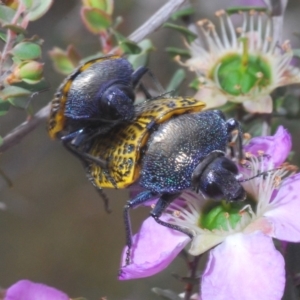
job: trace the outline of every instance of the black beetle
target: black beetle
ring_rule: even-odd
[[[59,138],[63,141],[65,146],[74,154],[84,159],[84,155],[87,142],[91,137],[103,134],[107,132],[118,123],[131,120],[134,116],[134,103],[135,97],[134,90],[141,78],[149,69],[141,67],[134,71],[131,65],[126,59],[116,55],[112,55],[91,60],[79,67],[70,75],[66,78],[59,88],[52,102],[50,117],[48,123],[48,132],[51,138]]]
[[[126,125],[116,126],[106,135],[99,136],[94,139],[88,152],[90,159],[87,170],[87,175],[95,187],[100,190],[104,187],[113,187],[124,188],[136,183],[145,189],[134,198],[128,201],[124,209],[124,216],[128,249],[127,256],[127,264],[129,263],[132,233],[130,223],[129,210],[156,197],[159,199],[151,213],[152,217],[160,224],[185,233],[191,236],[189,232],[181,227],[170,224],[161,220],[160,216],[169,204],[180,195],[183,190],[194,189],[209,198],[217,200],[238,201],[245,199],[246,194],[241,184],[237,179],[238,169],[235,163],[224,155],[231,139],[233,130],[238,130],[238,138],[239,158],[242,159],[242,133],[238,122],[233,119],[226,120],[221,111],[202,111],[205,105],[204,103],[191,98],[178,97],[176,98],[165,98],[148,101],[135,106],[135,118]],[[106,164],[99,163],[98,158],[104,159]]]

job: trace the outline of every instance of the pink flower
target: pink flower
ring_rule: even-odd
[[[5,295],[4,300],[70,300],[70,298],[64,293],[56,289],[43,284],[37,283],[32,282],[28,280],[20,280],[8,288]]]
[[[300,173],[287,177],[286,169],[275,169],[283,163],[291,148],[291,137],[283,127],[279,128],[274,136],[254,138],[245,149],[254,155],[248,163],[252,170],[246,169],[244,173],[246,178],[268,170],[273,170],[246,182],[243,185],[248,194],[253,196],[245,202],[236,204],[212,202],[215,206],[208,211],[207,207],[210,200],[204,199],[199,195],[186,192],[181,195],[186,200],[186,207],[174,204],[163,217],[170,222],[188,228],[193,234],[189,253],[196,256],[210,250],[207,265],[202,275],[199,296],[203,300],[229,299],[233,300],[248,299],[260,299],[269,300],[282,299],[285,283],[285,276],[284,259],[274,246],[272,238],[293,242],[300,242],[300,195],[297,190],[300,182]],[[190,238],[180,233],[175,232],[159,225],[149,218],[143,224],[141,230],[134,238],[133,264],[125,266],[125,254],[123,254],[121,280],[150,276],[163,270],[188,243]],[[263,151],[265,155],[259,157],[255,156],[258,150]]]

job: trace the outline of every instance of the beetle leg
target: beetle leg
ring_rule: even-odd
[[[160,219],[160,218],[162,214],[165,210],[181,193],[177,193],[175,194],[164,194],[160,197],[151,213],[151,215],[155,220],[157,223],[168,228],[181,232],[187,235],[191,238],[193,238],[193,236],[190,231],[177,225],[171,224]]]
[[[132,245],[132,236],[131,223],[129,214],[129,210],[134,208],[140,205],[141,204],[146,202],[155,197],[156,193],[154,193],[150,191],[144,191],[140,193],[136,196],[136,197],[128,201],[124,208],[123,214],[124,222],[126,237],[126,243],[127,247],[126,256],[126,265],[130,265],[130,257]]]
[[[159,96],[161,96],[165,94],[169,94],[169,92],[167,93],[165,93],[163,88],[159,81],[157,79],[155,75],[147,68],[142,66],[143,67],[140,67],[133,72],[131,76],[132,81],[132,85],[134,88],[138,86],[138,84],[140,88],[146,97],[147,101],[148,100],[156,99],[157,97],[154,98],[148,91],[144,85],[142,84],[144,83],[140,83],[141,78],[146,74],[148,74],[155,86],[159,93]]]

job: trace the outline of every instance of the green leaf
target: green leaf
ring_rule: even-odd
[[[2,100],[6,100],[9,98],[23,96],[27,96],[31,94],[31,91],[28,90],[17,86],[8,86],[1,90],[0,92],[0,96]]]
[[[81,17],[83,22],[87,28],[87,29],[91,31],[92,33],[97,34],[104,30],[108,29],[111,25],[112,21],[110,15],[109,15],[105,12],[99,9],[95,8],[83,7],[81,10]]]
[[[252,10],[254,10],[260,12],[266,12],[269,10],[265,7],[251,6],[234,6],[236,7],[231,7],[225,10],[229,15],[236,14],[242,11],[243,12],[248,12]]]
[[[57,48],[52,49],[54,50],[49,51],[49,54],[51,58],[54,65],[54,67],[58,72],[63,74],[66,75],[70,74],[74,69],[75,66],[74,65],[66,52],[61,49]]]
[[[0,99],[0,116],[1,116],[5,115],[8,111],[10,107],[10,103],[8,101],[4,101]]]
[[[193,42],[197,37],[197,35],[191,31],[186,28],[182,26],[180,26],[170,23],[165,23],[163,26],[163,27],[172,29],[177,31],[183,35],[189,43]]]
[[[7,33],[2,32],[0,32],[0,39],[4,42],[6,42],[6,37],[7,39],[6,34]]]
[[[85,6],[92,8],[96,8],[100,10],[104,11],[108,14],[111,15],[113,11],[113,1],[111,0],[83,0],[84,7]]]
[[[28,97],[11,97],[13,98],[8,98],[7,101],[13,105],[14,107],[23,108],[21,109],[26,109],[28,105],[28,101],[29,101]]]
[[[127,59],[132,65],[134,69],[136,69],[141,66],[146,66],[148,62],[149,54],[149,53],[155,49],[151,40],[147,39],[144,40],[137,44],[141,48],[141,52],[138,54],[134,54],[128,55]]]
[[[30,21],[34,21],[42,17],[50,8],[53,2],[53,0],[21,0],[26,7],[27,9],[27,19]]]
[[[173,76],[170,81],[166,89],[166,91],[177,91],[182,83],[186,78],[186,73],[184,69],[178,69]]]
[[[198,78],[195,78],[189,85],[189,87],[195,90],[196,91],[200,90],[199,89],[199,86],[200,82]]]
[[[27,8],[25,9],[30,9],[32,7],[33,3],[34,0],[22,0],[19,2],[23,3],[23,5]]]
[[[13,18],[15,14],[15,11],[12,9],[6,6],[2,5],[0,5],[0,23],[4,24],[9,23],[10,23]]]
[[[195,13],[195,10],[191,7],[187,7],[187,8],[177,11],[173,14],[172,14],[171,18],[174,22],[175,21],[181,18],[189,16]]]
[[[22,60],[32,60],[37,59],[41,57],[41,47],[38,45],[34,43],[27,42],[24,42],[17,44],[11,51],[12,54]]]
[[[131,54],[137,54],[141,53],[142,49],[135,43],[131,41],[116,31],[114,30],[112,30],[112,32],[116,38],[120,47],[124,53]]]
[[[21,34],[25,34],[27,33],[26,29],[23,28],[23,27],[15,25],[16,24],[7,24],[3,25],[3,28],[6,28],[11,30],[15,33],[18,34],[23,33]]]
[[[165,49],[171,57],[174,57],[179,55],[181,57],[186,58],[190,58],[191,56],[190,51],[188,50],[175,47],[168,47]]]

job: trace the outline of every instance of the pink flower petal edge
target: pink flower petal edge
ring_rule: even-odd
[[[271,209],[267,211],[264,215],[273,226],[274,237],[281,240],[285,241],[294,242],[300,242],[300,224],[299,220],[300,212],[300,196],[299,192],[300,178],[300,173],[294,175],[289,177],[283,181],[278,191],[274,196],[271,202]]]
[[[266,154],[271,156],[272,160],[276,166],[281,165],[286,159],[291,150],[292,144],[291,137],[287,130],[283,126],[279,126],[275,134],[272,136],[255,137],[250,140],[249,144],[245,146],[244,151],[249,152],[257,156],[258,151],[262,151]]]
[[[56,289],[40,283],[35,283],[28,280],[20,280],[11,286],[7,289],[6,294],[4,300],[61,300],[69,300],[70,298],[64,293]]]
[[[153,218],[150,217],[144,221],[138,234],[134,235],[133,240],[133,244],[131,256],[132,263],[125,266],[126,252],[127,246],[124,250],[122,256],[121,267],[119,275],[119,280],[125,280],[137,278],[141,278],[151,276],[165,269],[174,259],[190,240],[188,236],[157,224]]]
[[[202,278],[200,294],[202,300],[223,300],[227,299],[234,300],[251,300],[255,299],[274,300],[280,300],[284,291],[285,281],[284,260],[281,254],[276,250],[270,237],[266,236],[260,232],[256,232],[248,235],[240,233],[228,237],[225,241],[210,252],[208,262]]]

